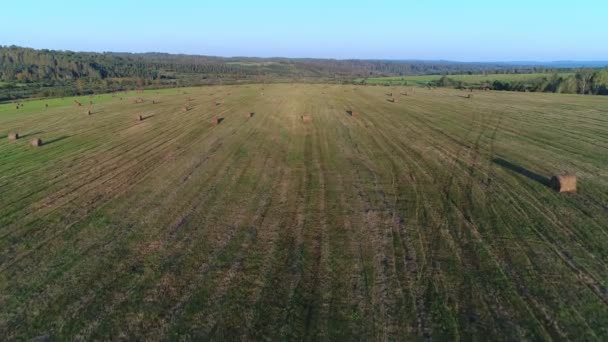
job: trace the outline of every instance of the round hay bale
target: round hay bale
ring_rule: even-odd
[[[563,174],[559,175],[555,175],[551,178],[550,183],[551,188],[561,193],[566,192],[576,192],[577,186],[577,179],[575,175],[571,174]]]
[[[31,144],[33,147],[37,147],[42,146],[43,143],[41,139],[39,138],[35,138],[31,140]]]
[[[9,133],[8,138],[10,141],[14,141],[19,139],[19,134],[17,133]]]
[[[308,123],[312,122],[312,117],[309,115],[303,115],[302,114],[301,119],[303,123]]]
[[[250,112],[246,114],[247,118],[252,118],[255,114],[254,112]]]
[[[137,115],[137,121],[143,121],[144,119],[142,115]]]
[[[220,119],[218,117],[214,116],[213,118],[212,116],[211,122],[212,124],[217,125],[220,123]]]

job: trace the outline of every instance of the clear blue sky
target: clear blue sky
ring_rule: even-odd
[[[279,0],[188,1],[184,0],[156,1],[105,0],[62,1],[5,0],[0,6],[0,45],[17,45],[30,47],[82,51],[120,51],[139,52],[152,51],[229,56],[260,56],[414,59],[440,59],[474,61],[519,60],[608,60],[608,0],[573,1],[553,0],[512,0],[499,2],[476,0],[447,1],[433,0],[324,1],[314,0],[300,1]]]

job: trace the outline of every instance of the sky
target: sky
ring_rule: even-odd
[[[348,58],[373,59],[415,59],[469,61],[544,61],[567,60],[608,60],[608,0],[571,1],[523,0],[496,1],[466,0],[455,1],[427,0],[378,0],[374,1],[336,0],[277,1],[271,0],[196,1],[192,0],[148,1],[113,0],[93,1],[3,0],[0,6],[0,44],[75,51],[162,52],[226,56]]]

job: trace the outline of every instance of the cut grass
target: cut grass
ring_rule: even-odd
[[[0,105],[0,319],[0,336],[9,340],[47,335],[57,339],[268,339],[351,340],[436,338],[441,339],[574,339],[605,340],[608,336],[608,247],[608,153],[608,98],[535,93],[483,92],[464,100],[460,91],[418,89],[393,104],[385,101],[386,88],[285,84],[168,89],[95,96],[92,116],[72,101],[89,102],[88,97],[28,101],[18,111],[13,104]],[[547,177],[565,170],[579,176],[579,193],[559,195],[544,184]],[[27,144],[34,135],[49,143],[35,149]],[[16,131],[27,138],[9,142],[5,134]],[[220,125],[209,124],[213,116],[226,118]],[[311,115],[314,121],[303,125],[300,115]],[[192,110],[181,111],[190,96]],[[356,118],[346,115],[347,108],[358,111]],[[140,123],[132,119],[139,113],[147,118]],[[242,113],[256,112],[250,119]],[[145,103],[132,103],[141,96]]]

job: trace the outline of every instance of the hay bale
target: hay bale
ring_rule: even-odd
[[[391,93],[387,93],[386,96],[392,97],[393,95],[392,91]]]
[[[221,119],[216,116],[214,116],[213,118],[212,116],[211,122],[212,124],[217,125],[221,122]]]
[[[92,111],[90,109],[88,110],[87,111],[87,115],[92,115]]]
[[[14,141],[19,139],[19,134],[17,133],[9,133],[8,138],[10,141]]]
[[[354,117],[358,116],[358,112],[357,112],[353,110],[347,110],[346,112],[349,116]]]
[[[406,92],[399,93],[403,96],[408,96],[408,93],[407,92]]]
[[[473,98],[473,95],[471,94],[467,94],[466,98],[469,99]]]
[[[247,116],[247,118],[252,118],[253,117],[255,113],[254,112],[250,112],[246,114]]]
[[[312,122],[312,117],[309,115],[303,115],[302,114],[301,119],[303,123],[308,123]]]
[[[31,144],[33,147],[37,147],[42,146],[43,143],[41,139],[39,138],[35,138],[31,140]]]
[[[142,115],[137,115],[137,121],[143,121],[144,119]]]
[[[387,101],[392,103],[396,102],[394,98],[391,98],[387,99]]]
[[[564,174],[560,175],[555,175],[551,178],[550,183],[551,188],[561,193],[564,192],[576,192],[577,183],[577,179],[575,175],[571,174]]]

